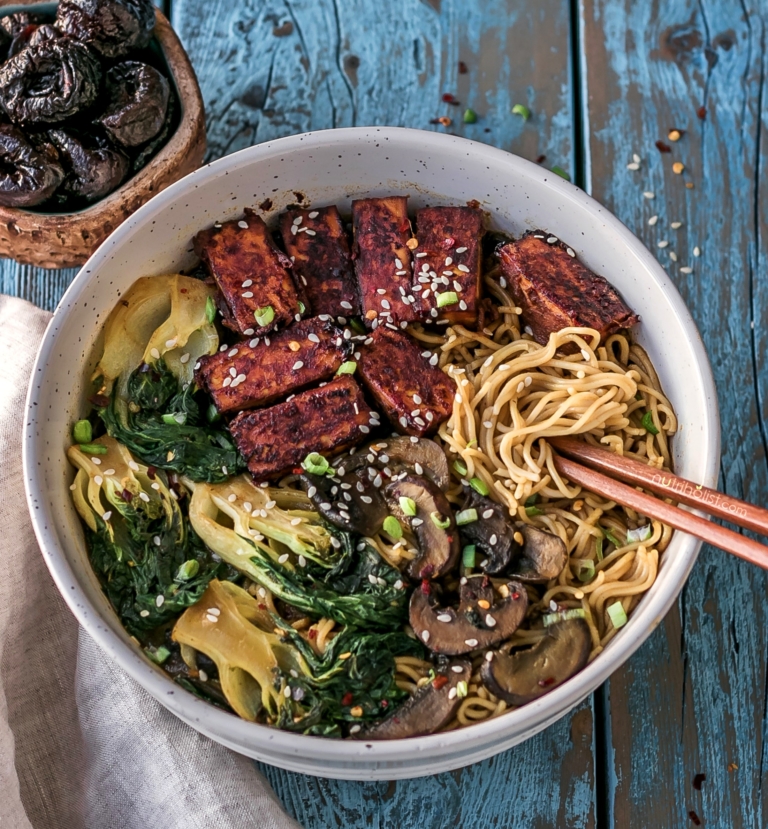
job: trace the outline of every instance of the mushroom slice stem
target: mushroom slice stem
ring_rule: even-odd
[[[482,680],[488,690],[508,703],[517,706],[523,705],[544,695],[567,680],[586,665],[591,648],[591,639],[588,625],[583,619],[577,618],[556,622],[548,627],[546,636],[532,648],[510,654],[494,652],[490,661],[485,661],[481,670]]]
[[[458,611],[452,607],[439,607],[424,590],[430,587],[426,584],[412,593],[409,609],[409,621],[417,637],[433,652],[450,655],[460,655],[484,648],[492,647],[509,638],[523,621],[528,607],[527,593],[521,583],[511,581],[506,584],[508,595],[489,607],[484,576],[481,590],[473,590],[469,582],[462,586],[461,599]]]
[[[399,739],[424,735],[433,733],[450,721],[461,703],[461,697],[455,692],[462,681],[468,685],[472,672],[470,660],[453,660],[438,672],[434,679],[420,688],[386,719],[360,732],[357,738],[370,740],[389,739]]]

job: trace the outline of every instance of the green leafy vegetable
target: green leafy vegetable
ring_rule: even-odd
[[[527,506],[525,509],[527,516],[532,517],[544,514],[543,510],[538,507],[534,505],[535,506]]]
[[[540,497],[538,493],[534,493],[529,496],[524,505],[527,507],[535,506],[538,502]]]

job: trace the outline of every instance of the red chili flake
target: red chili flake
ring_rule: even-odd
[[[701,791],[702,785],[704,781],[705,783],[706,778],[706,774],[702,773],[697,773],[693,779],[693,786],[697,791]]]
[[[267,608],[266,604],[260,603],[259,602],[258,607],[261,610],[266,610]]]
[[[655,145],[661,153],[671,153],[672,149],[669,145],[660,140],[656,140]]]
[[[294,467],[292,471],[294,473],[292,474],[300,475],[304,473],[304,470],[300,467]]]
[[[420,571],[420,577],[423,579],[428,579],[433,573],[435,568],[433,564],[428,564]]]
[[[380,707],[385,708],[387,708],[389,704],[388,700],[385,699],[380,701]]]
[[[89,400],[93,405],[102,408],[108,407],[110,401],[108,397],[104,395],[97,394],[90,397]]]
[[[426,578],[422,580],[420,589],[423,595],[429,596],[431,592],[431,584]]]
[[[703,120],[706,118],[707,112],[707,108],[704,106],[702,106],[697,109],[696,113],[699,119]]]
[[[454,247],[455,243],[455,239],[452,237],[446,237],[441,244],[444,249],[448,250]]]
[[[551,686],[555,681],[555,677],[550,677],[545,679],[538,681],[538,685],[543,688]]]
[[[519,599],[520,595],[519,593],[515,591],[516,592],[511,593],[511,597],[514,601],[515,600]]]
[[[688,812],[689,819],[697,826],[701,826],[702,824],[701,820],[697,814],[693,809]]]
[[[184,288],[181,288],[179,293],[186,294],[188,293],[188,289]]]
[[[459,74],[467,74],[468,70],[467,64],[463,61],[459,61],[458,64],[458,70]]]
[[[156,467],[152,466],[148,466],[147,469],[147,475],[151,480],[155,480],[157,470]]]
[[[541,164],[546,160],[547,156],[544,154],[537,156],[536,162],[537,164]]]
[[[124,489],[121,494],[122,499],[127,503],[131,503],[133,497],[132,493],[128,490]]]
[[[308,639],[313,640],[317,638],[317,630],[313,628],[310,628],[308,632]]]
[[[439,675],[433,680],[432,684],[435,689],[438,690],[448,683],[448,677],[444,675]]]
[[[483,575],[481,586],[484,589],[488,587],[490,583],[490,579],[487,575]]]
[[[352,692],[346,692],[343,696],[340,703],[344,706],[350,706],[353,701],[353,696]]]

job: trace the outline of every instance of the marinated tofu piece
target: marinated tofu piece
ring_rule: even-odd
[[[550,334],[566,327],[586,327],[596,329],[604,340],[608,335],[636,324],[640,319],[624,302],[612,285],[604,278],[595,274],[577,260],[571,249],[554,237],[541,231],[527,232],[520,240],[504,245],[498,252],[502,273],[507,280],[516,303],[522,310],[522,320],[536,341],[542,344],[548,343]]]
[[[353,345],[333,323],[314,317],[297,323],[276,334],[241,342],[229,349],[201,359],[196,374],[197,382],[208,390],[218,410],[222,413],[268,405],[331,377],[352,352]]]
[[[414,251],[414,292],[418,297],[418,308],[422,317],[429,321],[444,319],[464,325],[473,325],[477,319],[481,290],[482,239],[484,232],[484,216],[479,208],[442,206],[418,210],[416,224],[418,246]]]
[[[231,316],[224,316],[223,321],[244,336],[261,335],[280,327],[285,327],[299,316],[299,300],[289,271],[290,260],[275,246],[268,229],[261,218],[248,211],[244,218],[215,225],[198,233],[193,240],[194,248],[215,280],[231,312]]]
[[[422,353],[417,343],[405,333],[381,326],[371,335],[372,341],[369,345],[361,347],[358,371],[365,386],[395,427],[406,434],[420,436],[431,434],[451,415],[456,388],[454,381],[436,365],[436,355]]]
[[[407,197],[390,197],[357,200],[352,202],[355,262],[355,268],[364,321],[368,327],[375,328],[380,324],[389,322],[400,326],[419,319],[412,290],[412,258],[407,243],[412,237],[410,223],[407,213]]]
[[[281,476],[298,467],[310,452],[318,452],[327,457],[347,449],[364,440],[378,421],[375,414],[366,402],[361,389],[351,375],[342,375],[326,385],[300,393],[291,399],[268,408],[241,413],[234,418],[229,428],[255,480],[260,481]]]
[[[348,240],[337,207],[332,206],[312,209],[295,208],[287,210],[280,218],[280,227],[284,248],[293,261],[293,274],[297,289],[303,288],[311,311],[315,315],[330,315],[335,318],[361,315],[361,305]]]

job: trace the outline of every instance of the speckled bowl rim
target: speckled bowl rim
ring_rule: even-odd
[[[37,459],[45,453],[44,440],[38,438],[36,416],[39,388],[34,382],[28,393],[23,455],[25,487],[34,529],[50,573],[73,614],[97,643],[134,679],[177,716],[211,738],[246,755],[292,770],[322,776],[351,779],[388,779],[414,777],[449,770],[489,757],[535,734],[564,715],[596,689],[633,654],[659,624],[679,594],[697,558],[701,541],[677,533],[675,555],[665,561],[665,589],[650,590],[623,630],[597,659],[567,682],[535,702],[497,718],[457,731],[390,742],[345,741],[292,734],[241,720],[183,691],[128,642],[117,636],[88,599],[63,552],[50,518],[49,498],[64,497],[61,493],[50,494]],[[156,195],[115,231],[82,268],[63,297],[44,336],[32,376],[46,382],[45,365],[58,346],[57,332],[70,307],[83,297],[94,275],[137,228],[161,216],[168,206],[183,198],[184,193],[214,178],[312,146],[350,147],[372,136],[387,141],[389,149],[419,157],[433,148],[440,151],[456,150],[481,156],[485,164],[519,172],[560,199],[566,208],[592,214],[670,299],[678,335],[690,341],[699,374],[695,379],[705,398],[700,424],[701,484],[716,486],[720,453],[720,426],[715,385],[707,355],[696,326],[677,289],[649,251],[619,220],[582,190],[537,165],[493,147],[458,137],[404,128],[362,127],[301,134],[250,147],[204,166]]]

